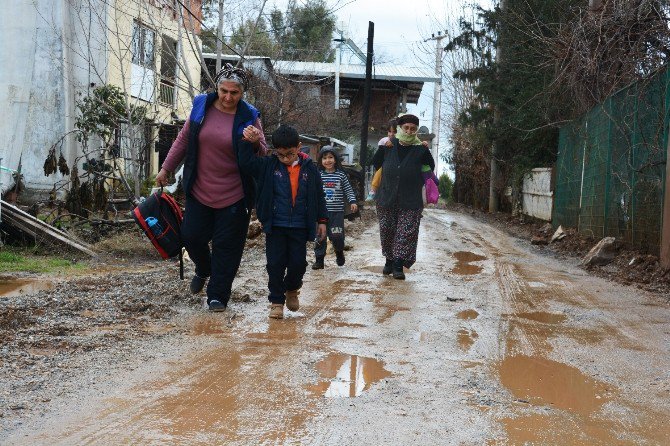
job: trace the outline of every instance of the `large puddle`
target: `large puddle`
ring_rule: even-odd
[[[488,259],[484,256],[478,255],[471,252],[463,251],[459,251],[454,253],[453,254],[454,258],[458,261],[452,270],[453,273],[461,275],[473,275],[477,274],[483,270],[482,266],[470,264],[474,262],[482,261]]]
[[[517,399],[536,406],[549,406],[582,415],[588,415],[598,410],[603,404],[609,400],[611,393],[607,385],[588,377],[579,370],[571,366],[544,358],[519,355],[505,358],[498,366],[502,384],[511,391]]]
[[[55,285],[54,281],[44,280],[27,279],[5,278],[0,278],[0,297],[10,297],[28,294],[32,294],[40,291],[53,289]]]
[[[316,369],[325,380],[308,388],[313,392],[328,398],[344,398],[357,397],[370,388],[375,383],[393,375],[383,368],[383,363],[375,359],[353,355],[348,355],[337,353],[331,353],[316,365]]]

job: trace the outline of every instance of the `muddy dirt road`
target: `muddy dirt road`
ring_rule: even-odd
[[[225,313],[213,314],[197,311],[178,322],[189,327],[154,342],[152,359],[134,363],[83,386],[75,396],[53,400],[51,410],[42,418],[28,420],[0,438],[2,444],[203,444],[438,445],[670,445],[670,310],[663,298],[592,277],[573,265],[540,254],[532,247],[464,215],[428,209],[422,223],[418,260],[404,282],[381,276],[382,259],[375,225],[350,242],[346,268],[337,268],[329,255],[326,270],[308,271],[299,310],[282,321],[267,320],[262,257],[246,264],[247,270],[257,269],[255,282],[248,274],[237,284],[260,298],[250,303],[233,303]]]

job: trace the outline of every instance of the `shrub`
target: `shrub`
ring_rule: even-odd
[[[450,201],[452,196],[453,182],[449,176],[445,173],[439,177],[439,185],[438,189],[441,198],[446,201]]]

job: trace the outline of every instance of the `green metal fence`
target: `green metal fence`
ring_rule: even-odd
[[[667,150],[670,97],[670,73],[667,68],[651,77],[621,90],[593,109],[580,119],[562,128],[560,132],[554,196],[553,224],[579,228],[579,232],[597,238],[612,236],[625,240],[632,246],[657,252],[660,246],[665,166]]]

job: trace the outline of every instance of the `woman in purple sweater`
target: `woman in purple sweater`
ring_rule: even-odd
[[[258,156],[265,155],[267,148],[258,111],[241,98],[248,85],[248,77],[245,71],[227,64],[215,77],[217,92],[200,95],[195,98],[190,116],[174,142],[156,178],[157,185],[166,186],[168,173],[174,171],[183,160],[184,166],[182,183],[186,198],[184,220],[182,224],[182,239],[191,259],[195,264],[195,274],[190,285],[190,290],[194,295],[202,290],[208,278],[207,295],[208,308],[212,311],[225,311],[231,293],[232,283],[239,267],[245,243],[251,210],[254,205],[254,179],[239,172],[236,155],[238,143],[243,139],[252,143]]]

